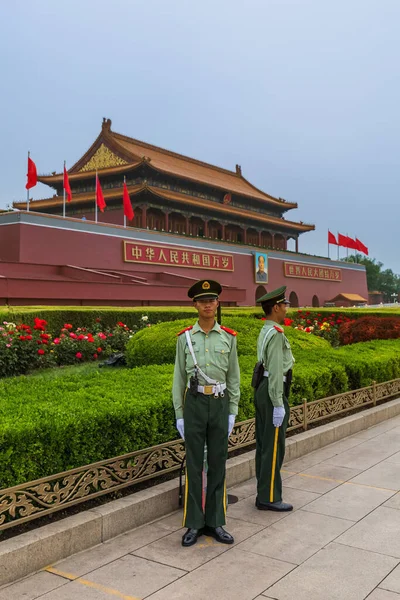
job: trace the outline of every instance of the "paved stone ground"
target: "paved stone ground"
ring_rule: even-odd
[[[224,546],[208,537],[202,537],[192,548],[181,548],[181,511],[127,533],[87,551],[77,554],[23,580],[0,589],[0,600],[110,600],[114,599],[191,600],[362,600],[400,600],[400,416],[284,465],[284,499],[294,504],[295,512],[282,514],[255,510],[255,481],[251,480],[231,489],[230,493],[237,495],[240,502],[229,506],[227,529],[236,537],[234,546]]]

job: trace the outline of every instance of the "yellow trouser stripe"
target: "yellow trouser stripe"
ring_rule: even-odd
[[[227,503],[226,484],[226,478],[225,476],[224,485],[224,496],[223,501],[224,515],[226,519]]]
[[[274,494],[274,488],[275,472],[276,468],[277,450],[278,439],[279,431],[279,427],[275,427],[274,447],[273,452],[272,469],[271,476],[270,497],[270,502],[273,502]]]
[[[187,508],[188,490],[188,477],[187,470],[186,468],[185,475],[185,490],[184,507],[183,522],[183,526],[185,526],[186,516],[187,512]]]

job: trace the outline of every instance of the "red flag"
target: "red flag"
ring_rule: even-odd
[[[36,165],[28,155],[28,165],[27,180],[26,189],[29,189],[37,185],[37,172]]]
[[[357,247],[357,251],[358,250],[362,252],[368,256],[368,247],[365,246],[361,241],[356,238]]]
[[[69,203],[72,199],[72,194],[69,182],[68,174],[66,168],[64,164],[64,176],[63,183],[64,189],[67,195],[67,200]]]
[[[328,229],[328,244],[338,245],[338,242],[337,242],[335,237]]]
[[[350,249],[358,250],[358,246],[355,240],[350,237],[347,236],[348,246],[346,246]]]
[[[338,233],[338,245],[344,247],[348,248],[348,240],[347,236],[341,235],[343,234]]]
[[[124,180],[123,193],[123,199],[124,217],[125,215],[130,222],[134,217],[134,212],[131,203],[126,183]]]
[[[101,212],[104,212],[104,208],[106,208],[106,202],[105,202],[101,186],[97,174],[96,177],[96,202],[98,207]]]

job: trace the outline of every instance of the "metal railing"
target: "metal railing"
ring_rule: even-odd
[[[40,479],[0,490],[0,531],[67,508],[144,481],[179,470],[185,453],[184,440],[176,440],[152,447],[56,474]],[[291,408],[288,431],[299,429],[304,431],[312,424],[326,420],[360,408],[368,407],[400,395],[400,379],[386,382],[347,392],[319,400],[300,404]],[[236,425],[229,439],[229,452],[255,444],[255,419],[249,419]]]

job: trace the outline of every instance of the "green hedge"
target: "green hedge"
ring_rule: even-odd
[[[5,487],[178,438],[177,437],[171,394],[173,364],[157,364],[129,369],[99,369],[96,364],[54,369],[32,375],[0,380],[0,487]],[[337,350],[331,348],[327,342],[301,332],[288,330],[296,358],[291,399],[293,405],[301,403],[304,397],[309,401],[371,384],[372,379],[383,381],[400,376],[400,341],[392,340],[359,344]],[[244,420],[254,416],[253,395],[250,381],[256,356],[242,353],[239,358],[241,370],[241,397],[238,420]],[[175,329],[172,324],[164,324],[157,327],[161,332],[168,326]],[[146,335],[155,332],[148,328]]]
[[[164,442],[177,437],[171,398],[171,381],[173,366],[165,365],[156,370],[152,367],[131,370],[127,369],[102,370],[95,367],[58,369],[57,376],[23,376],[0,381],[0,484],[2,488],[48,475]]]

